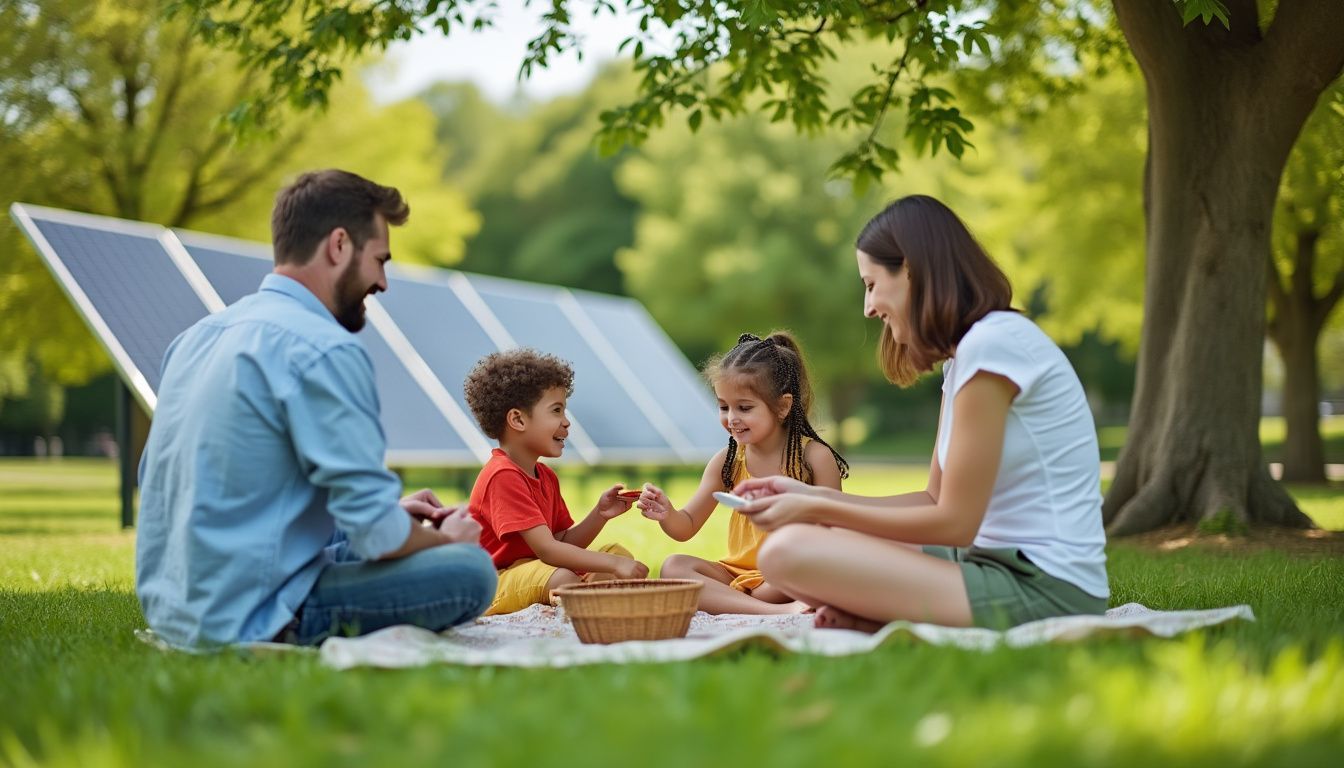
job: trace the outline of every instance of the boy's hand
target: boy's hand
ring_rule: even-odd
[[[648,567],[644,564],[631,558],[619,557],[619,563],[612,571],[616,579],[643,579],[647,578],[649,571]]]
[[[439,532],[451,543],[478,543],[481,532],[481,526],[469,513],[467,505],[462,505],[457,507],[444,509],[445,514],[437,521],[436,526]]]
[[[643,516],[649,519],[661,522],[675,511],[665,493],[659,488],[651,484],[646,484],[638,502]]]
[[[618,494],[625,488],[622,484],[616,484],[601,494],[594,509],[605,520],[610,520],[628,511],[636,499],[621,498]]]

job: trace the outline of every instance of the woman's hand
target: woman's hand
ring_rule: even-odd
[[[819,493],[820,489],[793,478],[778,475],[766,477],[749,479],[738,484],[733,490],[734,494],[747,499],[763,498],[779,494],[790,493],[805,495],[813,495]]]
[[[819,501],[814,495],[791,492],[783,492],[768,496],[758,496],[747,506],[737,511],[746,516],[757,527],[765,531],[772,531],[789,524],[806,523],[820,523],[818,505]]]

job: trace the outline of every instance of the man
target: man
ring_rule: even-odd
[[[340,170],[307,173],[278,195],[271,221],[275,267],[256,293],[199,322],[175,339],[165,358],[157,408],[140,469],[141,498],[136,560],[137,590],[149,626],[166,641],[182,648],[270,640],[314,645],[331,634],[358,634],[405,622],[439,630],[480,616],[493,599],[496,577],[489,555],[477,545],[480,529],[463,507],[443,508],[428,490],[400,499],[400,480],[384,466],[385,443],[370,357],[353,334],[364,325],[364,297],[387,289],[388,226],[404,224],[410,212],[398,191]]]

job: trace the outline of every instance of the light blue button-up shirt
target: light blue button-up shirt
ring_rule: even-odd
[[[354,552],[370,560],[400,547],[409,536],[411,520],[399,504],[401,481],[384,466],[385,445],[372,364],[364,348],[302,284],[273,273],[264,279],[258,292],[195,324],[173,341],[165,357],[156,410],[140,468],[141,489],[136,558],[137,591],[148,625],[168,643],[185,647],[271,639],[291,620],[331,558],[326,548],[338,528],[347,535]]]

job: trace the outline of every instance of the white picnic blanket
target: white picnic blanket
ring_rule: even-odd
[[[605,645],[581,643],[560,609],[536,604],[519,613],[481,618],[470,624],[438,633],[412,626],[394,626],[357,638],[329,638],[319,648],[321,663],[339,670],[363,666],[398,668],[444,663],[474,666],[563,667],[601,663],[659,662],[681,661],[753,646],[774,651],[835,656],[869,652],[898,638],[911,638],[928,643],[977,650],[1074,641],[1089,637],[1113,635],[1170,637],[1191,630],[1239,619],[1254,621],[1253,612],[1247,604],[1206,610],[1156,611],[1134,602],[1108,610],[1104,616],[1069,616],[1035,621],[1002,632],[976,628],[951,628],[929,624],[893,622],[872,635],[856,631],[812,628],[812,615],[764,616],[695,614],[686,638],[656,641],[635,641]]]

